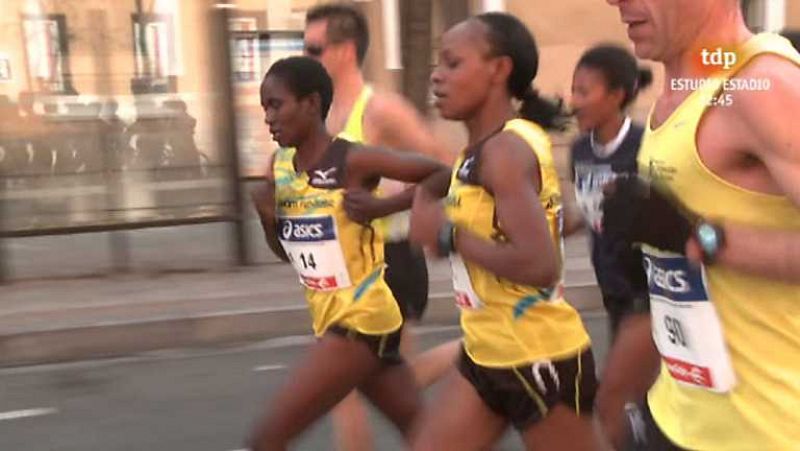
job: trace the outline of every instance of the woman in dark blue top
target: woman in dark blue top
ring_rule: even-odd
[[[584,224],[590,229],[592,237],[592,261],[611,324],[612,336],[615,336],[621,318],[632,309],[636,299],[647,300],[647,283],[639,251],[605,235],[602,230],[602,191],[605,184],[622,174],[636,174],[636,160],[643,132],[642,126],[633,122],[625,111],[641,90],[652,82],[652,73],[646,69],[639,69],[635,58],[625,49],[611,45],[601,45],[592,48],[583,54],[575,69],[572,87],[572,105],[582,134],[572,145],[570,157],[571,176],[575,189],[576,200],[582,214]]]

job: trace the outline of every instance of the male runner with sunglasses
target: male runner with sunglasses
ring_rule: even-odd
[[[369,45],[369,32],[366,18],[358,9],[340,2],[316,6],[307,12],[304,39],[305,55],[317,59],[327,70],[333,81],[334,95],[327,121],[328,131],[350,141],[426,154],[449,164],[455,157],[435,141],[430,130],[411,104],[399,95],[387,92],[377,92],[365,82],[362,67]],[[345,207],[350,217],[360,222],[372,222],[377,227],[384,227],[386,269],[386,280],[396,299],[407,324],[419,320],[426,308],[428,295],[428,274],[424,256],[420,250],[411,247],[408,241],[408,212],[386,215],[397,210],[392,195],[402,192],[406,187],[396,182],[383,181],[380,186],[383,197],[377,198],[367,191],[346,193]],[[355,394],[350,394],[333,412],[334,429],[339,449],[345,451],[368,450],[373,448],[368,426],[366,410]],[[409,327],[405,327],[401,347],[406,354],[413,352]],[[452,363],[446,360],[443,365]]]

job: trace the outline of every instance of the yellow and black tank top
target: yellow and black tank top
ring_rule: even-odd
[[[384,334],[397,330],[402,323],[399,307],[384,280],[383,236],[379,229],[364,226],[350,220],[342,207],[347,153],[355,144],[342,139],[334,139],[320,162],[307,172],[296,172],[294,162],[295,148],[284,148],[276,151],[273,167],[276,189],[276,205],[279,238],[304,287],[313,322],[314,333],[319,336],[334,324],[372,335]]]
[[[657,424],[672,441],[684,448],[703,450],[800,450],[800,284],[780,282],[715,265],[698,269],[687,264],[685,257],[664,252],[645,246],[643,250],[650,283],[654,338],[662,355],[662,368],[657,381],[648,394],[648,402]],[[712,173],[700,159],[696,143],[697,129],[712,100],[718,97],[725,83],[756,56],[766,54],[778,55],[800,66],[800,56],[785,39],[773,34],[754,35],[737,50],[738,63],[712,83],[695,91],[655,130],[647,125],[639,158],[640,172],[672,193],[693,212],[713,221],[722,221],[772,229],[800,230],[800,210],[786,197],[755,192],[735,186]]]
[[[473,361],[485,367],[505,368],[543,360],[556,360],[573,356],[589,346],[590,339],[576,310],[565,301],[562,280],[552,287],[536,287],[517,284],[497,276],[479,265],[461,259],[456,255],[451,259],[457,303],[461,308],[461,324],[464,334],[464,348]],[[467,230],[486,240],[505,241],[503,229],[496,216],[494,197],[479,183],[478,176],[484,140],[465,149],[455,165],[446,202],[446,214],[456,225],[457,230]],[[515,119],[506,123],[502,131],[516,134],[528,144],[538,159],[542,184],[539,199],[546,212],[552,240],[561,251],[563,262],[562,227],[562,203],[558,176],[552,158],[550,141],[546,133],[534,123],[523,119]]]

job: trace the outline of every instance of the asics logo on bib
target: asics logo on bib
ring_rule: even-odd
[[[295,218],[287,219],[282,217],[279,221],[279,228],[281,232],[281,238],[286,241],[314,241],[331,240],[335,239],[333,228],[332,218],[328,217],[322,217],[320,218]]]
[[[661,257],[647,254],[643,256],[643,265],[648,279],[650,295],[659,296],[676,301],[703,301],[708,299],[706,290],[701,270],[691,266],[685,257]]]

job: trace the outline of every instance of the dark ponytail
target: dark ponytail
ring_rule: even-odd
[[[519,112],[520,116],[528,120],[535,122],[545,129],[562,131],[565,130],[569,122],[569,114],[566,110],[562,99],[549,99],[541,97],[534,88],[529,87],[523,95]]]
[[[513,97],[522,101],[522,106],[519,113],[523,118],[536,122],[545,129],[563,129],[566,122],[567,114],[563,109],[561,101],[551,101],[543,98],[532,88],[531,84],[538,71],[538,48],[533,36],[525,25],[516,17],[503,13],[489,12],[474,17],[487,27],[487,40],[490,45],[492,55],[499,56],[507,56],[512,60],[513,66],[507,82],[508,91]]]

